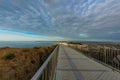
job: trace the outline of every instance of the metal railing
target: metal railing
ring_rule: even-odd
[[[113,49],[109,48],[109,49],[104,48],[100,48],[99,52],[96,58],[97,59],[105,63],[110,65],[115,68],[120,70],[120,49]]]
[[[109,48],[103,47],[97,48],[94,50],[88,49],[90,48],[87,49],[85,45],[71,44],[68,45],[68,46],[78,50],[81,52],[82,52],[87,56],[91,57],[100,61],[106,64],[115,68],[117,69],[115,70],[120,70],[120,49]]]
[[[54,80],[55,76],[55,72],[57,64],[58,51],[59,47],[58,45],[47,59],[42,65],[31,79],[32,80]]]

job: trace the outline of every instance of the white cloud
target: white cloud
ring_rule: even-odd
[[[81,33],[79,34],[80,38],[85,38],[90,37],[85,33]]]
[[[82,0],[37,0],[33,1],[29,0],[27,1],[23,0],[17,1],[15,0],[15,2],[10,2],[13,3],[8,5],[6,4],[9,4],[4,1],[0,1],[0,28],[7,28],[13,30],[19,30],[33,32],[37,34],[43,34],[49,36],[55,36],[66,38],[73,38],[77,39],[86,38],[90,39],[91,38],[102,38],[111,37],[111,39],[115,37],[110,35],[111,34],[107,34],[112,31],[114,32],[120,30],[119,24],[120,18],[120,1],[118,0],[90,0],[86,1]],[[115,35],[115,36],[120,37],[119,35]],[[21,6],[22,2],[24,4]],[[5,8],[4,5],[6,5],[7,6]],[[101,34],[101,30],[102,32],[102,37]]]

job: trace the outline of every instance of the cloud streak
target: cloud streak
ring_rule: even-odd
[[[26,0],[10,0],[4,1],[6,0],[0,0],[0,28],[5,28],[9,30],[17,30],[29,32],[32,32],[39,35],[44,35],[54,37],[59,37],[65,39],[74,39],[79,40],[83,39],[90,40],[98,39],[101,40],[105,39],[106,40],[120,40],[119,29],[120,31],[120,1],[118,0]]]

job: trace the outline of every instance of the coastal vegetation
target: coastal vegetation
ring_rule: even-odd
[[[0,80],[30,80],[30,79],[35,73],[38,69],[43,63],[50,54],[54,49],[57,46],[50,46],[48,47],[42,47],[26,48],[0,48]]]
[[[3,58],[6,59],[12,59],[16,56],[15,55],[14,53],[7,53],[3,55]]]

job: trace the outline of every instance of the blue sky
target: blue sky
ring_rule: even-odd
[[[120,39],[120,0],[0,0],[0,40],[49,40],[115,40],[119,41]]]

